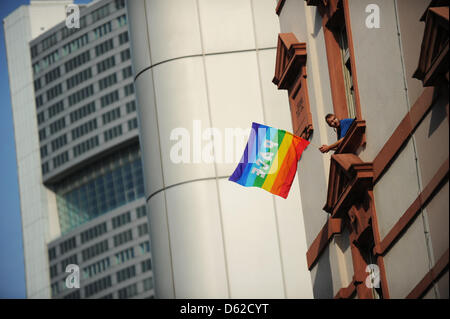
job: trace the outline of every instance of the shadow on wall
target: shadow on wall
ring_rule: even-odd
[[[318,261],[316,265],[316,269],[315,278],[313,282],[313,294],[315,299],[333,299],[333,284],[331,274],[331,269],[329,251],[328,247],[322,254]]]
[[[319,12],[319,10],[316,10],[316,14],[314,20],[314,33],[311,35],[315,38],[316,38],[322,27],[322,18]]]
[[[448,102],[449,95],[448,97],[448,92],[446,89],[442,89],[440,93],[438,94],[435,93],[435,97],[436,95],[440,96],[440,97],[437,102],[432,108],[431,113],[432,111],[430,125],[428,135],[429,138],[436,131],[441,124],[447,117],[447,111],[446,107]]]

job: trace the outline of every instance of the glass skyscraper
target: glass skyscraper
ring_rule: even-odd
[[[28,298],[152,298],[154,294],[147,216],[145,205],[143,173],[140,151],[127,18],[124,0],[102,0],[80,7],[80,28],[67,28],[65,20],[66,7],[72,1],[31,1],[30,6],[21,7],[5,19],[5,29],[17,150],[23,228],[27,294]],[[80,288],[67,288],[65,283],[67,275],[66,266],[70,264],[78,264],[80,272]],[[59,21],[44,27],[35,18],[40,14],[42,19],[52,4],[52,16],[59,15]],[[13,40],[26,42],[26,52],[18,52]],[[28,66],[17,72],[20,62],[15,59],[21,53]],[[25,92],[15,91],[15,82],[22,82]],[[14,39],[14,34],[18,34],[27,29],[28,36]],[[27,156],[34,168],[28,168],[25,162],[20,161]],[[13,26],[16,16],[21,15],[19,27]],[[47,250],[35,249],[39,245],[45,245]],[[33,108],[22,112],[31,103]]]

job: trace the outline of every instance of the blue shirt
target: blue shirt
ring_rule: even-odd
[[[348,130],[352,123],[353,123],[354,119],[348,118],[346,119],[344,119],[340,120],[340,130],[339,139],[343,138],[346,134]]]

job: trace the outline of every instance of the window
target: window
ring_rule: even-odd
[[[112,31],[111,23],[110,21],[98,27],[93,30],[95,39],[101,38],[102,37]]]
[[[138,236],[140,237],[145,235],[148,234],[148,227],[147,223],[145,223],[138,226]]]
[[[94,148],[99,145],[99,140],[98,136],[95,136],[77,145],[73,148],[74,157],[76,157]]]
[[[57,276],[58,274],[57,268],[57,264],[56,264],[50,267],[50,277],[53,278]]]
[[[87,26],[86,20],[86,16],[81,16],[80,19],[80,28],[71,28],[63,27],[61,30],[62,39],[65,39],[78,31],[82,29]]]
[[[133,83],[129,83],[131,84],[125,86],[124,88],[124,92],[125,96],[128,96],[134,93],[134,87]]]
[[[95,10],[91,13],[93,23],[109,15],[110,11],[109,10],[109,3]]]
[[[38,114],[37,116],[38,124],[42,124],[45,120],[45,115],[43,111],[39,113]]]
[[[51,261],[55,259],[56,257],[56,247],[54,247],[48,250],[48,255],[49,261]]]
[[[74,75],[66,80],[67,88],[68,89],[70,89],[87,80],[91,78],[92,77],[92,73],[91,68],[88,68]]]
[[[44,69],[51,65],[59,60],[59,54],[57,50],[51,53],[43,58],[41,61],[41,68]]]
[[[93,227],[81,233],[81,242],[82,244],[100,236],[107,232],[107,227],[106,222],[103,222],[103,223]]]
[[[61,272],[65,272],[67,265],[72,264],[78,264],[78,259],[76,254],[73,255],[61,261]]]
[[[127,280],[136,276],[136,269],[135,265],[132,265],[117,272],[116,275],[117,283]]]
[[[86,298],[91,296],[112,286],[111,277],[109,276],[106,277],[102,278],[90,284],[85,287],[85,296]]]
[[[91,132],[97,128],[97,119],[95,118],[71,130],[72,138],[72,140],[76,140],[76,139],[89,133],[90,132]]]
[[[53,105],[48,108],[48,117],[51,118],[58,114],[64,110],[64,101],[62,100]]]
[[[131,222],[131,216],[130,212],[126,212],[113,218],[112,221],[113,229],[115,229],[122,226],[127,224]]]
[[[138,127],[138,123],[137,118],[133,118],[133,119],[128,120],[128,130],[130,131],[137,128]]]
[[[110,57],[98,63],[97,64],[97,73],[100,73],[105,71],[115,66],[115,57],[113,56]]]
[[[60,244],[60,250],[61,254],[63,254],[67,252],[76,248],[76,239],[75,237],[71,237]]]
[[[106,142],[115,138],[122,135],[122,126],[120,125],[118,125],[104,132],[104,141]]]
[[[76,174],[70,175],[54,185],[57,201],[58,214],[60,217],[61,233],[63,234],[79,226],[127,203],[131,203],[137,199],[144,196],[144,188],[141,155],[139,147],[136,143],[124,148],[119,152],[112,153]]]
[[[39,73],[41,69],[40,64],[40,62],[35,62],[32,67],[33,68],[33,72],[34,74],[38,74]]]
[[[47,91],[46,93],[47,97],[47,101],[50,101],[61,94],[62,94],[62,85],[60,84],[57,85],[48,90]]]
[[[74,93],[68,97],[69,105],[70,106],[71,106],[93,95],[94,91],[92,83],[91,85],[87,86],[84,88]]]
[[[107,251],[108,249],[108,240],[104,240],[100,242],[83,250],[82,252],[82,256],[84,262],[85,261],[103,253]]]
[[[109,51],[114,48],[113,39],[110,39],[100,44],[95,47],[95,52],[97,57]]]
[[[84,46],[89,43],[89,38],[87,33],[70,42],[63,46],[62,51],[62,56],[65,56],[71,53],[75,52]]]
[[[88,104],[83,106],[76,110],[70,113],[70,117],[71,123],[73,123],[95,112],[96,108],[95,103],[95,101],[93,101]]]
[[[152,277],[148,278],[147,278],[143,281],[144,291],[147,291],[153,289],[153,282]]]
[[[342,23],[336,31],[337,37],[339,41],[339,45],[340,49],[341,57],[342,68],[344,77],[345,93],[347,101],[347,109],[349,118],[355,118],[356,116],[355,94],[354,90],[352,72],[351,68],[350,51],[348,45],[346,28],[345,23]]]
[[[53,134],[61,130],[66,127],[65,117],[63,117],[59,119],[50,124],[49,129],[50,127],[50,134]]]
[[[120,56],[121,54],[121,61],[123,62],[130,59],[131,56],[130,51],[131,50],[128,49],[121,51]]]
[[[68,153],[67,151],[66,151],[62,153],[53,158],[53,168],[56,168],[62,165],[68,161],[69,160]]]
[[[120,34],[119,35],[119,44],[121,45],[127,42],[128,42],[129,38],[128,37],[128,31],[126,31]]]
[[[125,7],[125,0],[115,0],[115,4],[116,10],[117,10],[121,9]]]
[[[53,283],[51,286],[51,292],[52,296],[54,296],[58,295],[60,291],[59,290],[59,282],[55,282],[57,283]]]
[[[55,33],[42,40],[42,50],[44,51],[51,47],[57,43],[57,37],[56,33]]]
[[[41,158],[43,158],[47,156],[48,155],[47,146],[48,145],[45,145],[40,148],[40,152]]]
[[[137,283],[133,284],[124,288],[120,289],[118,292],[119,299],[125,299],[130,298],[138,294],[137,289]]]
[[[149,271],[152,269],[151,260],[152,259],[147,259],[141,262],[141,267],[142,273]]]
[[[127,249],[126,249],[115,254],[115,258],[116,264],[121,264],[126,262],[134,258],[134,249],[135,248],[131,247]]]
[[[34,88],[35,92],[39,90],[39,88],[40,90],[42,86],[41,83],[41,78],[39,78],[35,80],[34,83]]]
[[[84,268],[83,267],[83,272],[84,278],[89,278],[103,272],[109,268],[110,266],[110,261],[109,257],[103,259]]]
[[[126,104],[126,108],[127,114],[131,113],[135,111],[136,111],[136,103],[133,99],[133,101],[131,101],[127,103]]]
[[[132,67],[130,66],[127,67],[122,70],[123,79],[125,79],[132,76]]]
[[[346,20],[344,10],[345,4],[341,3],[338,7],[331,10],[328,20],[324,26],[326,36],[324,37],[329,67],[329,73],[330,85],[332,93],[334,114],[340,118],[351,118],[356,117],[360,118],[361,113],[357,104],[356,89],[356,83],[353,78],[352,61],[350,39],[347,37]],[[324,4],[326,6],[330,6],[330,3]]]
[[[139,245],[140,249],[140,251],[141,255],[145,255],[143,254],[150,252],[150,243],[151,242],[147,241],[145,242],[144,242]]]
[[[90,51],[88,50],[71,59],[64,64],[65,66],[65,72],[67,73],[78,67],[83,64],[89,61],[90,61]]]
[[[46,138],[46,129],[45,127],[39,130],[39,140],[42,141]]]
[[[52,152],[53,151],[55,151],[61,148],[67,144],[67,138],[66,134],[63,135],[51,141]]]
[[[136,210],[137,218],[141,218],[147,215],[146,208],[146,206],[144,205],[139,207]]]
[[[106,113],[105,112],[102,116],[103,122],[104,125],[109,123],[119,118],[120,118],[120,107],[118,107]]]
[[[127,19],[126,15],[123,15],[117,18],[118,24],[118,26],[121,27],[127,25]]]
[[[81,297],[80,290],[76,290],[68,294],[63,297],[65,299],[80,299]]]
[[[43,99],[42,95],[40,95],[35,99],[36,107],[38,108],[43,105]]]
[[[115,73],[112,74],[99,80],[99,89],[102,90],[108,87],[117,83],[117,77]]]
[[[46,162],[45,163],[41,165],[42,174],[44,175],[48,173],[49,171],[49,164],[50,163]]]
[[[115,102],[119,100],[119,95],[117,90],[116,90],[101,97],[100,99],[102,108]]]
[[[31,54],[31,58],[35,58],[38,54],[38,45],[36,44],[37,45],[33,45],[30,50]]]
[[[61,76],[60,71],[60,70],[59,66],[45,74],[45,80],[46,84],[48,84],[57,79]]]
[[[114,242],[114,247],[117,247],[130,241],[133,239],[132,232],[132,230],[128,230],[114,236],[113,238]]]

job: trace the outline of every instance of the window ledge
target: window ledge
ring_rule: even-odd
[[[347,132],[343,140],[339,146],[334,154],[355,153],[359,147],[365,144],[365,133],[366,125],[364,120],[355,120],[350,127]]]

